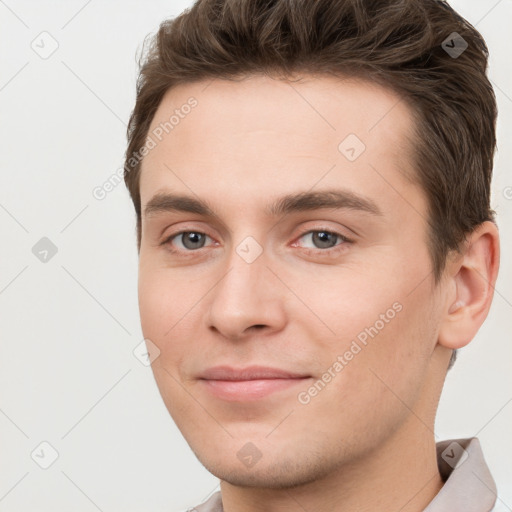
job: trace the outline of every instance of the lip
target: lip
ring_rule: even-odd
[[[217,366],[205,370],[199,377],[199,381],[208,392],[221,399],[228,401],[236,401],[241,402],[259,400],[276,392],[285,390],[302,383],[312,376],[275,368],[259,366],[253,366],[239,369],[227,366]]]

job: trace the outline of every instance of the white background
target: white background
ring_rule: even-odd
[[[56,1],[0,0],[0,227],[1,231],[0,276],[0,511],[174,511],[198,504],[217,486],[217,479],[208,473],[196,459],[167,413],[148,367],[143,366],[131,353],[142,339],[137,306],[137,256],[135,242],[135,213],[123,183],[99,201],[91,194],[124,164],[125,126],[134,103],[137,52],[145,36],[165,18],[179,14],[190,1]],[[512,71],[510,58],[512,13],[512,0],[457,0],[451,4],[483,33],[491,51],[490,76],[494,83],[500,112],[492,207],[496,209],[502,240],[502,266],[490,315],[474,341],[460,353],[458,361],[449,374],[439,410],[436,432],[438,439],[478,436],[499,489],[498,511],[512,508],[512,384],[510,335],[512,312],[512,200],[505,197],[512,184]],[[30,456],[43,440],[49,442],[60,455],[45,471]],[[31,248],[43,237],[48,237],[59,250],[46,264],[35,257]],[[46,30],[59,45],[54,54],[43,60],[30,46],[45,36],[47,49],[52,43],[42,32]]]

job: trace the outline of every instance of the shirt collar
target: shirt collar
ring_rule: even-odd
[[[441,441],[436,445],[439,471],[445,484],[423,512],[440,512],[448,510],[463,510],[467,512],[489,512],[493,507],[496,501],[497,493],[496,486],[484,458],[479,440],[474,438]]]

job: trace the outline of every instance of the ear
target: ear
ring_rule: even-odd
[[[486,221],[475,229],[468,237],[461,255],[448,265],[445,273],[446,285],[446,299],[443,305],[443,318],[439,333],[439,344],[450,349],[458,349],[468,344],[474,337],[487,316],[491,305],[498,272],[500,251],[498,229],[492,221]]]

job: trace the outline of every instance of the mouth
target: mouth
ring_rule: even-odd
[[[218,398],[226,401],[243,402],[259,400],[277,392],[287,390],[303,383],[312,376],[274,368],[258,366],[254,366],[238,369],[226,366],[218,366],[207,369],[199,377],[199,381],[208,393]]]

